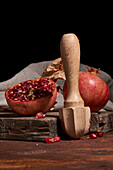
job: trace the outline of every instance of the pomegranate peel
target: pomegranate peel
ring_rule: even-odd
[[[45,112],[49,110],[54,104],[57,96],[57,90],[56,85],[54,81],[48,78],[36,78],[38,79],[29,80],[22,82],[11,87],[6,90],[5,95],[7,102],[9,106],[14,112],[24,115],[33,115],[37,113],[38,112]]]

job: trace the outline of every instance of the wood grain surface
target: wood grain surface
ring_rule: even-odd
[[[48,144],[44,142],[36,142],[20,141],[4,140],[0,140],[0,169],[11,169],[11,170],[15,169],[22,170],[22,169],[27,170],[31,169],[36,170],[34,169],[43,170],[47,169],[56,170],[61,170],[65,169],[66,170],[77,169],[86,170],[84,169],[91,170],[112,170],[113,168],[113,131],[103,134],[105,135],[101,138],[94,139],[90,139],[88,135],[87,135],[83,137],[79,140],[75,140],[63,139],[59,142]]]

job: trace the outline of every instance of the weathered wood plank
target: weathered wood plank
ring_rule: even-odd
[[[40,141],[45,141],[46,137],[52,137],[57,136],[57,135],[66,137],[66,136],[63,132],[61,127],[59,117],[59,113],[57,112],[49,112],[46,114],[46,118],[42,119],[36,119],[36,117],[34,116],[21,116],[15,113],[11,112],[0,112],[0,139],[6,139],[21,140]],[[101,131],[105,133],[106,132],[113,130],[113,112],[103,112],[99,113],[92,113],[91,118],[91,122],[90,131],[93,132],[97,132]]]
[[[91,122],[90,131],[95,131],[99,132],[100,131],[104,132],[104,133],[109,131],[112,130],[113,130],[113,112],[102,112],[98,113],[92,113],[91,116]]]
[[[58,118],[49,116],[43,119],[36,119],[36,117],[34,116],[19,116],[11,112],[7,113],[2,113],[4,112],[0,113],[0,139],[9,139],[26,140],[33,140],[44,141],[46,137],[53,137],[58,135],[57,128],[57,119]]]

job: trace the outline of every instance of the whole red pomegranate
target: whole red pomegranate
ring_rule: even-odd
[[[45,112],[49,110],[54,104],[57,96],[57,90],[56,85],[54,81],[48,78],[36,78],[38,79],[29,80],[22,82],[13,86],[6,90],[5,95],[7,102],[9,106],[13,111],[23,115],[33,115],[37,113],[38,112]]]
[[[110,91],[108,85],[98,76],[97,75],[97,74],[100,69],[97,69],[91,68],[87,66],[86,67],[88,68],[88,72],[80,71],[79,74],[79,88],[80,94],[84,101],[85,106],[89,106],[92,112],[97,111],[98,111],[103,108],[109,99],[110,93]],[[63,92],[64,98],[66,98],[67,92],[67,87],[66,82],[64,83]]]

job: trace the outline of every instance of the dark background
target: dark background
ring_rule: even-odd
[[[6,10],[2,13],[0,37],[1,44],[0,53],[1,62],[0,73],[0,81],[4,81],[12,77],[24,68],[31,63],[34,63],[46,60],[53,60],[60,57],[60,41],[63,34],[68,33],[75,33],[78,37],[80,41],[81,53],[81,63],[89,65],[93,67],[99,68],[109,74],[113,77],[112,54],[112,42],[113,36],[112,29],[113,31],[112,18],[112,14],[110,10],[106,11],[102,8],[96,9],[91,8],[88,13],[82,11],[77,14],[73,11],[72,15],[68,15],[68,12],[62,13],[58,16],[55,12],[53,16],[53,10],[51,12],[47,10],[44,14],[41,10],[38,13],[39,6],[38,9],[31,13],[30,8],[23,14],[24,8],[22,11],[15,8],[13,10],[9,10],[5,9]],[[92,9],[94,10],[92,13]]]

